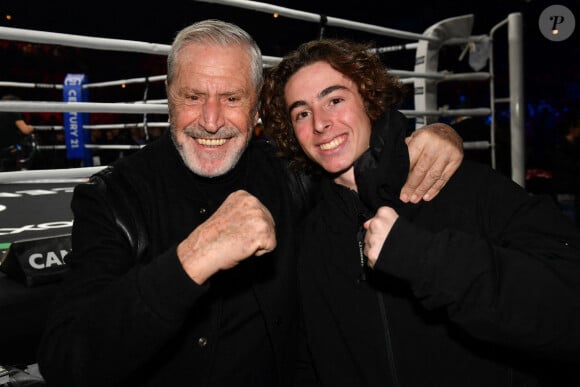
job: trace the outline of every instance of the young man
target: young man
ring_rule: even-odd
[[[533,386],[538,376],[532,374],[553,361],[580,362],[580,231],[571,224],[548,197],[531,196],[515,183],[484,165],[464,162],[434,200],[417,204],[401,202],[398,193],[406,178],[408,155],[404,140],[406,124],[405,116],[393,109],[401,100],[401,87],[397,79],[389,75],[379,57],[364,45],[342,40],[319,40],[306,43],[285,57],[266,77],[261,110],[266,131],[296,168],[322,173],[321,199],[300,228],[298,270],[306,343],[303,353],[312,356],[312,369],[306,361],[299,374],[299,385],[346,386]],[[549,378],[550,385],[563,385]]]
[[[301,215],[300,188],[268,142],[250,142],[258,118],[257,103],[263,80],[261,53],[253,39],[236,25],[208,19],[187,27],[177,34],[167,59],[167,89],[171,130],[167,134],[135,154],[122,159],[75,190],[72,207],[75,216],[72,237],[72,253],[66,257],[70,270],[40,347],[39,367],[49,386],[184,386],[290,386],[295,363],[297,320],[297,301],[294,243],[295,224]],[[435,148],[456,154],[451,159],[461,159],[461,151],[448,141],[437,140]]]

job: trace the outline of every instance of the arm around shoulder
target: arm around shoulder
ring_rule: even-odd
[[[447,124],[439,123],[434,123],[416,130],[405,140],[408,147],[410,162],[410,169],[408,178],[400,193],[400,199],[404,202],[418,203],[421,199],[428,201],[434,198],[440,191],[449,179],[455,172],[463,160],[463,140],[455,130]]]

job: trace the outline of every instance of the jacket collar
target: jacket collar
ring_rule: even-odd
[[[388,205],[395,208],[399,207],[401,203],[398,198],[401,189],[407,178],[409,167],[409,157],[405,139],[408,122],[403,114],[395,110],[389,110],[375,122],[372,129],[369,149],[355,162],[354,168],[358,191],[362,201],[372,210],[376,210],[380,205]]]

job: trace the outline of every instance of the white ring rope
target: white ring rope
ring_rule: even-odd
[[[163,104],[127,103],[102,103],[80,102],[53,102],[13,101],[0,101],[0,111],[13,112],[20,112],[24,111],[31,112],[76,112],[99,113],[116,113],[139,114],[147,113],[156,114],[167,114],[167,105]]]
[[[85,148],[90,149],[114,150],[135,150],[140,149],[146,145],[133,144],[135,145],[127,144],[85,144]]]
[[[93,174],[105,168],[105,166],[101,166],[97,167],[87,167],[64,169],[31,170],[7,172],[0,172],[0,184],[34,183],[58,183],[62,182],[66,183],[71,182],[81,182],[85,181]]]
[[[299,11],[287,8],[264,3],[246,0],[195,0],[202,2],[232,6],[268,13],[274,13],[291,18],[319,23],[322,15],[308,12]],[[374,34],[404,39],[415,40],[423,40],[435,42],[439,42],[438,38],[410,32],[383,27],[326,16],[326,20],[325,25],[362,31]]]
[[[119,39],[89,37],[80,35],[31,30],[7,27],[0,27],[0,39],[16,41],[23,41],[35,43],[41,43],[92,49],[113,51],[132,52],[143,53],[157,55],[166,55],[169,53],[170,45]],[[275,64],[281,59],[279,58],[268,56],[263,56],[263,60],[264,64]]]
[[[90,88],[103,87],[123,85],[128,84],[145,83],[149,82],[166,81],[166,75],[157,75],[159,76],[144,77],[127,79],[112,81],[101,82],[95,83],[88,83],[82,86],[84,88]]]
[[[63,85],[61,84],[56,84],[36,83],[16,82],[0,81],[0,87],[9,87],[30,88],[34,88],[57,89],[63,89]]]
[[[101,50],[144,53],[158,55],[168,55],[170,49],[170,45],[162,44],[150,43],[128,40],[104,38],[90,37],[79,35],[22,29],[7,27],[0,27],[0,37],[1,39],[58,45]]]
[[[404,115],[409,116],[440,116],[444,117],[459,116],[486,116],[491,113],[491,109],[487,108],[456,109],[448,109],[444,107],[434,110],[421,111],[413,110],[400,110]]]
[[[0,26],[0,39],[52,44],[67,46],[105,50],[118,51],[139,52],[160,55],[167,55],[171,46],[128,40],[115,39],[105,38],[95,38],[79,35],[65,34],[40,31],[34,31]],[[372,25],[360,23],[354,23],[364,30],[363,25],[371,29],[367,32],[373,32],[371,26],[375,29],[382,29],[387,30],[382,34],[390,36],[397,35],[395,31],[403,34],[406,39],[418,39],[423,38],[424,40],[439,41],[429,36],[413,33],[405,33],[399,31]],[[268,56],[263,55],[264,66],[270,66],[278,63],[281,59],[280,57]],[[285,8],[272,6],[251,1],[244,1],[243,4],[248,3],[266,6],[266,8],[280,8],[290,12],[293,11]],[[140,81],[145,82],[148,78],[137,78],[132,80],[125,80],[124,83],[132,83]],[[419,78],[424,77],[437,77],[437,73],[414,75]],[[153,77],[149,77],[149,80],[165,80],[165,74]],[[294,11],[299,14],[312,15],[317,15],[299,11]],[[413,43],[414,47],[416,48],[417,43]],[[165,48],[159,51],[159,47]],[[335,18],[328,19],[341,20]],[[62,36],[62,40],[57,39]],[[106,45],[110,42],[111,46]],[[114,82],[110,85],[116,85]],[[104,83],[107,87],[109,84]],[[390,71],[398,71],[393,69]],[[374,33],[381,34],[375,31]],[[84,87],[89,87],[88,84]],[[126,48],[124,51],[122,47]]]
[[[125,79],[111,81],[82,84],[83,89],[113,86],[141,83],[153,82],[166,80],[166,75],[157,75],[159,76],[144,77]],[[22,82],[12,82],[0,81],[0,87],[9,87],[32,88],[59,89],[63,89],[63,84],[30,83]]]
[[[84,129],[91,130],[118,129],[131,128],[138,127],[136,128],[151,127],[161,127],[165,128],[169,127],[169,122],[150,122],[146,123],[140,122],[134,123],[128,123],[106,124],[94,124],[96,125],[87,124],[83,126]],[[34,130],[47,131],[60,131],[64,130],[64,125],[34,125]]]
[[[389,73],[398,77],[402,79],[414,77],[412,79],[418,78],[429,79],[444,81],[470,80],[481,81],[487,80],[490,78],[490,74],[486,72],[460,73],[452,73],[444,71],[435,73],[422,73],[406,70],[397,70],[389,69]]]
[[[146,126],[149,127],[161,127],[165,128],[169,127],[169,122],[149,122],[146,124],[142,122],[138,123],[131,123],[109,124],[88,125],[84,125],[85,129],[93,130],[110,129],[119,129],[137,127],[141,128]]]

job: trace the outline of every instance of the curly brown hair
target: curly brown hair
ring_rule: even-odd
[[[321,172],[321,168],[307,157],[297,141],[286,105],[284,89],[289,78],[303,67],[320,61],[327,62],[336,70],[349,78],[357,85],[358,91],[362,97],[367,114],[373,123],[387,110],[400,102],[404,94],[403,86],[396,77],[389,74],[384,64],[376,53],[372,51],[370,43],[359,43],[343,39],[320,39],[301,44],[296,50],[286,55],[280,63],[273,67],[266,70],[265,81],[261,95],[260,114],[267,137],[276,143],[280,155],[289,159],[291,168],[309,173]]]

